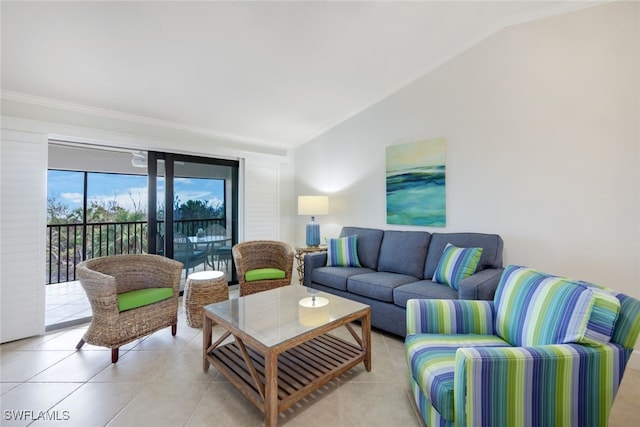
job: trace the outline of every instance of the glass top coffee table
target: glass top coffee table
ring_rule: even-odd
[[[206,373],[212,364],[258,408],[264,413],[266,426],[277,426],[278,414],[330,381],[362,362],[367,371],[371,371],[371,315],[369,306],[337,296],[296,285],[291,285],[209,305],[204,307],[203,346],[203,368]],[[345,340],[328,332],[344,326],[354,340]],[[217,324],[226,330],[217,341],[212,342],[212,327]],[[361,334],[357,333],[350,324],[355,321],[361,321]]]

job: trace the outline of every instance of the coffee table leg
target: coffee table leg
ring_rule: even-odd
[[[207,351],[210,347],[212,343],[212,320],[207,316],[203,313],[204,320],[203,325],[203,368],[204,372],[208,372],[209,366],[210,364],[207,357]]]
[[[361,327],[362,329],[362,334],[363,346],[366,353],[364,362],[366,370],[370,372],[372,367],[371,340],[371,316],[369,311],[362,319]]]
[[[265,356],[265,393],[264,410],[266,427],[274,427],[277,425],[278,413],[278,382],[277,353],[272,351],[268,351]]]

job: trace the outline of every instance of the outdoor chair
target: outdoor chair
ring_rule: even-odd
[[[188,277],[189,269],[195,270],[195,268],[203,263],[206,270],[208,250],[198,248],[190,238],[183,234],[176,232],[174,235],[174,254],[173,258],[184,265],[185,273],[185,279]]]
[[[241,296],[247,295],[291,284],[294,255],[293,249],[287,243],[276,241],[256,240],[235,244],[232,249],[232,253],[236,268]]]
[[[214,224],[207,227],[205,231],[205,236],[220,239],[218,240],[213,240],[209,243],[208,252],[209,255],[208,262],[212,269],[216,269],[222,271],[220,267],[224,263],[225,272],[228,267],[228,264],[231,259],[232,255],[231,237],[227,236],[227,231],[221,224]]]
[[[75,348],[79,349],[86,343],[112,349],[112,363],[117,363],[119,355],[119,348],[123,345],[171,325],[171,335],[176,336],[180,278],[183,265],[177,261],[157,255],[136,254],[134,255],[119,255],[96,258],[82,262],[77,267],[77,274],[81,284],[86,293],[92,309],[93,315],[90,326]]]

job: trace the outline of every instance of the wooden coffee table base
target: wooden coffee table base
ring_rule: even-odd
[[[265,414],[266,426],[276,426],[279,413],[289,408],[296,402],[363,361],[367,371],[371,371],[370,310],[368,309],[355,317],[321,327],[285,345],[272,348],[261,348],[253,343],[245,345],[245,341],[251,341],[251,337],[226,332],[219,340],[212,344],[212,326],[217,322],[210,313],[206,312],[203,333],[203,368],[206,373],[210,364],[215,366],[243,395]],[[332,335],[326,332],[344,325],[350,332],[357,344],[352,343]],[[349,323],[357,318],[361,320],[362,333],[359,337]],[[236,338],[233,342],[221,345],[231,334]],[[224,322],[220,322],[221,326],[225,327]]]

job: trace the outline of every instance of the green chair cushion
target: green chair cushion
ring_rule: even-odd
[[[120,312],[144,306],[170,298],[173,296],[173,288],[146,288],[123,293],[117,295],[118,304],[118,308]]]
[[[249,282],[253,281],[275,279],[284,279],[286,274],[285,271],[279,269],[273,268],[263,268],[259,269],[250,270],[245,273],[245,281]]]

